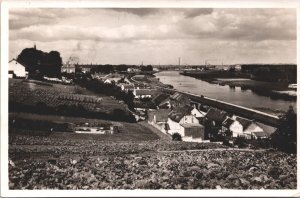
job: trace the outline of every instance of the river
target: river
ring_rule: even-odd
[[[296,101],[288,101],[280,99],[273,100],[269,97],[263,96],[258,95],[250,90],[241,90],[240,86],[232,90],[228,85],[222,86],[217,84],[213,84],[197,79],[188,76],[180,75],[178,71],[163,71],[155,74],[157,78],[159,78],[162,83],[171,85],[177,90],[189,92],[194,94],[201,95],[231,103],[242,106],[263,111],[270,113],[276,114],[276,111],[286,111],[291,104],[296,112]]]

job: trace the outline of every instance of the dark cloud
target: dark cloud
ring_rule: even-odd
[[[161,12],[162,9],[152,8],[111,8],[109,9],[117,12],[123,12],[133,14],[139,16],[144,16],[151,15]]]
[[[186,18],[191,18],[196,17],[202,15],[208,15],[212,13],[213,11],[213,9],[211,8],[194,8],[190,9],[179,9],[179,10],[183,11],[184,14]]]

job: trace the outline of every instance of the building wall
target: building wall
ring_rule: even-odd
[[[243,127],[238,121],[234,121],[229,128],[229,129],[232,133],[232,136],[235,137],[236,137],[243,133]]]
[[[256,124],[254,123],[253,123],[243,132],[247,134],[252,134],[252,132],[263,132],[263,129]]]
[[[191,114],[197,117],[203,117],[205,116],[201,113],[200,112],[200,111],[195,108],[191,111]]]
[[[181,119],[179,123],[181,124],[190,123],[195,123],[199,124],[199,120],[193,115],[187,115],[185,116]]]
[[[168,123],[170,128],[169,132],[171,135],[175,133],[179,133],[182,137],[184,135],[184,131],[182,131],[182,128],[180,124],[174,121],[169,118],[168,117],[168,122],[166,123]]]
[[[25,67],[17,62],[18,61],[11,61],[9,64],[9,71],[13,71],[16,76],[19,77],[26,77],[28,73],[25,69]]]

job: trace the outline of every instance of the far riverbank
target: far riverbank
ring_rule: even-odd
[[[189,74],[189,73],[185,72],[181,72],[180,74],[185,76],[189,76],[212,84],[216,84],[220,86],[224,86],[227,85],[232,89],[236,89],[234,88],[239,87],[243,90],[250,90],[256,94],[262,96],[270,97],[272,99],[277,100],[275,99],[280,99],[290,101],[296,101],[297,99],[296,90],[289,89],[288,86],[290,84],[286,83],[272,82],[268,82],[258,81],[246,78],[202,78],[195,76]]]
[[[237,86],[235,88],[231,88],[227,85],[222,86],[198,79],[191,77],[179,74],[179,71],[163,71],[155,74],[155,75],[159,80],[161,82],[173,86],[176,90],[188,92],[209,97],[215,99],[246,107],[262,111],[271,114],[276,115],[280,115],[288,110],[289,106],[293,106],[295,112],[297,108],[296,100],[275,99],[268,96],[264,96],[263,94],[259,94],[255,92],[250,89],[243,89]]]

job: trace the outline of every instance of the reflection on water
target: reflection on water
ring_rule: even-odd
[[[286,111],[291,104],[296,111],[296,101],[287,101],[279,99],[275,100],[265,96],[261,96],[256,94],[250,90],[243,90],[239,87],[231,88],[228,85],[222,86],[216,84],[212,84],[204,81],[187,76],[180,75],[178,71],[164,71],[156,74],[162,83],[167,84],[173,85],[174,88],[178,90],[206,96],[212,98],[221,100],[235,104],[251,108],[258,109],[263,109],[267,108],[273,110]]]

